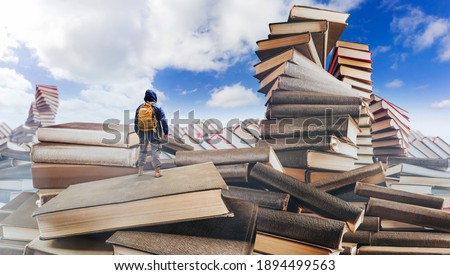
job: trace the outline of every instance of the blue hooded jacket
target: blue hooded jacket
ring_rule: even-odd
[[[139,111],[143,104],[142,104],[136,109],[135,120],[135,126],[134,124],[135,131],[139,136],[141,140],[147,135],[147,139],[151,141],[158,141],[158,135],[159,132],[159,137],[163,137],[162,133],[167,136],[169,131],[167,120],[164,112],[161,107],[160,107],[155,104],[153,105],[155,113],[156,118],[158,122],[157,127],[157,132],[143,132],[139,131],[138,126],[138,115]],[[144,100],[146,102],[152,102],[157,103],[157,97],[156,93],[152,90],[146,90]]]

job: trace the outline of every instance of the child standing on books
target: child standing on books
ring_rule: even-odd
[[[168,132],[168,126],[165,114],[161,107],[156,106],[157,96],[153,90],[146,90],[144,100],[145,102],[137,108],[135,118],[135,132],[139,135],[140,141],[140,152],[139,159],[137,164],[138,168],[138,175],[141,176],[146,162],[148,144],[150,143],[150,153],[154,170],[154,177],[161,177],[160,167],[161,165],[160,159],[161,147],[161,141],[166,139]]]

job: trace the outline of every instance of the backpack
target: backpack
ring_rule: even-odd
[[[153,107],[153,102],[149,103],[145,102],[144,103],[141,107],[138,112],[138,129],[145,132],[152,131],[156,131],[157,129],[157,122],[156,115],[155,111]]]

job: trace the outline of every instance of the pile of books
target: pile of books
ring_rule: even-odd
[[[259,91],[265,95],[267,102],[266,120],[261,121],[261,139],[256,146],[273,146],[287,173],[305,181],[306,175],[317,172],[326,175],[332,175],[338,172],[354,169],[358,158],[357,136],[361,133],[357,122],[369,110],[360,97],[360,92],[348,84],[340,81],[324,70],[325,59],[335,45],[340,35],[345,28],[348,14],[299,6],[293,6],[287,22],[269,24],[271,32],[268,39],[257,42],[258,48],[256,53],[262,62],[255,65],[256,77],[260,82],[261,87]]]
[[[439,137],[433,137],[425,136],[419,131],[410,131],[409,141],[408,156],[418,158],[423,158],[446,159],[450,158],[450,145],[441,138]]]
[[[58,90],[56,86],[42,85],[36,85],[36,92],[35,96],[36,100],[36,108],[39,114],[38,118],[40,123],[42,126],[51,125],[55,123],[55,117],[57,113],[59,105],[59,99]],[[37,118],[34,111],[32,103],[30,108],[30,112],[33,117],[32,121],[35,121]]]
[[[358,123],[361,131],[357,137],[358,155],[357,167],[373,163],[373,152],[371,132],[371,127],[374,117],[372,113],[368,107],[371,100],[371,94],[373,89],[371,77],[372,71],[372,66],[371,53],[369,50],[369,45],[360,43],[338,40],[334,48],[328,72],[340,80],[351,85],[353,90],[359,93],[360,97],[363,99],[362,106],[365,110],[358,119]]]
[[[372,143],[375,156],[380,160],[385,162],[388,156],[407,156],[408,146],[408,138],[410,134],[410,127],[409,112],[378,96],[373,96],[373,101],[371,102],[370,109],[374,115],[375,121],[372,126]]]
[[[36,105],[36,102],[32,102],[29,109],[28,117],[25,123],[27,126],[36,128],[39,127],[40,123],[40,117],[39,112]]]

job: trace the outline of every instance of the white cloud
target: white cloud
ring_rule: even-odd
[[[443,100],[439,102],[437,102],[432,104],[432,108],[437,109],[450,109],[450,100]]]
[[[261,102],[256,93],[255,93],[250,89],[248,89],[240,84],[241,83],[237,83],[231,86],[226,86],[222,88],[213,90],[210,98],[206,104],[208,107],[231,108],[257,105]]]
[[[343,12],[347,12],[351,10],[359,7],[364,1],[365,0],[330,0],[327,4],[319,5],[316,6],[322,6],[327,9],[339,11]]]
[[[18,62],[18,58],[14,52],[14,49],[18,47],[19,43],[10,36],[12,35],[8,33],[6,29],[1,27],[1,24],[0,26],[0,42],[1,40],[0,47],[0,61],[7,62],[16,63]]]
[[[389,88],[398,88],[402,87],[404,83],[403,82],[403,81],[399,79],[396,79],[386,84],[385,86]]]
[[[193,89],[191,90],[182,90],[180,93],[180,95],[184,96],[192,94],[197,92],[199,90],[197,89]]]
[[[4,121],[12,128],[16,127],[18,124],[22,124],[26,121],[30,104],[34,101],[34,97],[31,83],[22,75],[17,73],[14,69],[0,68],[0,122]]]
[[[397,44],[402,44],[403,46],[413,48],[414,51],[419,52],[431,47],[435,44],[439,44],[440,48],[437,55],[439,60],[443,62],[450,60],[450,19],[426,14],[421,8],[408,5],[397,7],[396,11],[403,14],[394,16],[394,17],[391,23],[391,30],[397,34],[394,39]]]
[[[376,55],[380,53],[385,53],[390,51],[392,47],[390,46],[385,46],[381,45],[376,47],[375,48],[372,52],[373,55]]]

